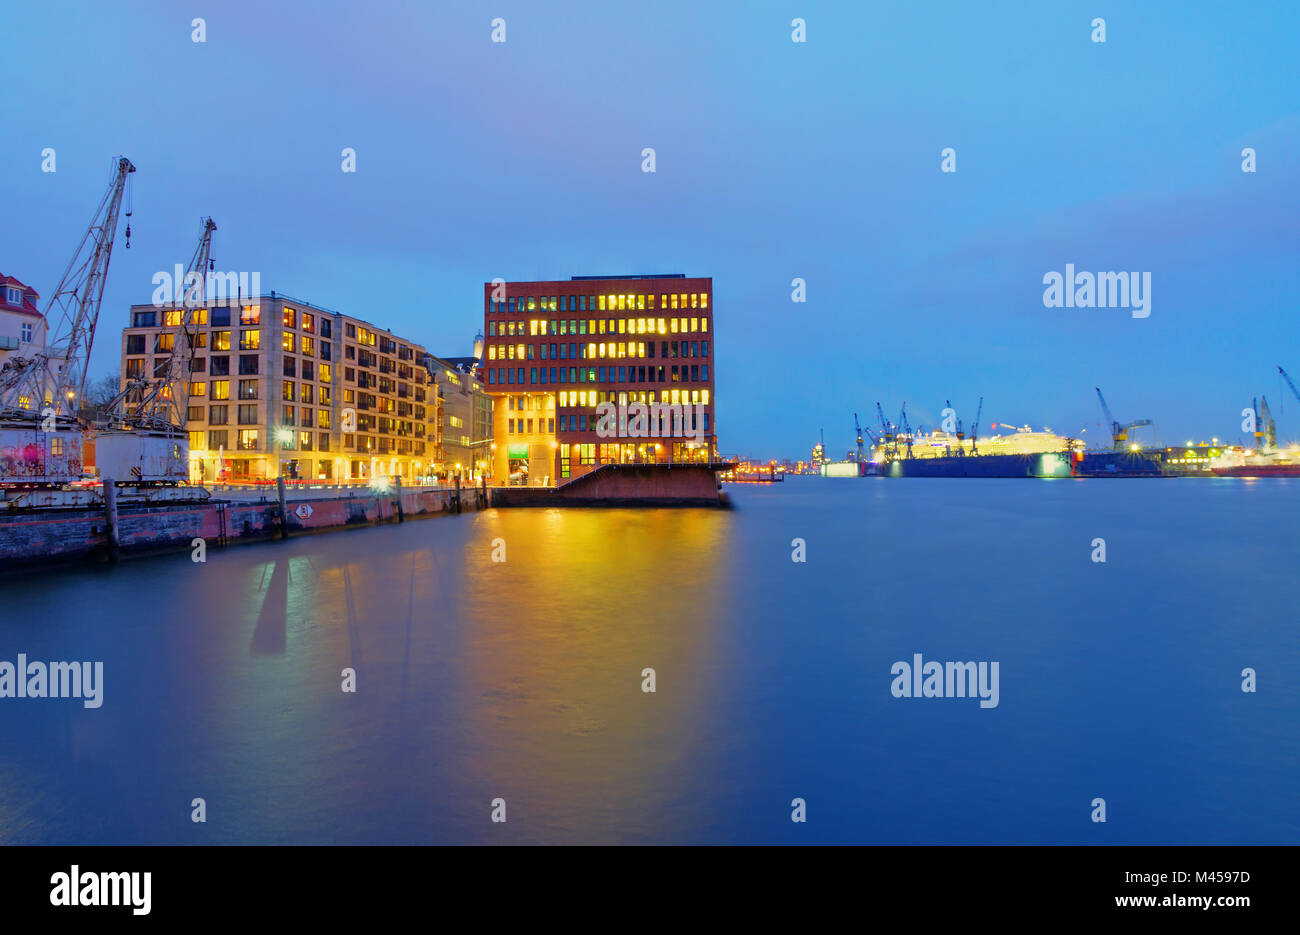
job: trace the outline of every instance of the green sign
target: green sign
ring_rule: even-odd
[[[508,445],[508,457],[513,458],[526,459],[530,456],[527,443],[513,443]]]

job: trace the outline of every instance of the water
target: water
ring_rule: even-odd
[[[1297,482],[1286,480],[794,480],[781,485],[731,488],[736,510],[511,510],[432,519],[209,552],[206,565],[184,555],[1,579],[0,659],[104,660],[104,705],[95,711],[68,700],[0,699],[0,842],[11,843],[840,842],[921,843],[1299,843],[1300,645],[1294,608]],[[920,652],[926,659],[999,661],[1000,705],[989,710],[970,699],[894,699],[889,667]],[[1241,692],[1242,668],[1258,671],[1258,693]],[[807,800],[807,824],[789,821],[794,797]],[[207,823],[190,822],[192,798],[206,799]],[[358,692],[340,691],[343,668],[356,668]],[[1089,820],[1096,796],[1107,800],[1107,823]],[[792,539],[806,539],[807,563],[791,562]],[[1107,540],[1107,563],[1090,561],[1095,537]],[[489,820],[496,797],[506,799],[506,824]],[[641,691],[644,668],[655,668],[657,692]],[[506,562],[491,562],[496,538],[505,540]]]

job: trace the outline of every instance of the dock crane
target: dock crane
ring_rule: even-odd
[[[1099,387],[1096,387],[1096,393],[1100,402],[1105,419],[1110,425],[1113,446],[1114,450],[1122,450],[1128,437],[1128,430],[1134,428],[1154,425],[1151,419],[1141,419],[1125,424],[1119,423],[1113,416]]]
[[[905,434],[906,444],[906,457],[911,458],[913,454],[912,449],[913,435],[912,430],[907,420],[906,411],[906,402],[904,401],[901,408],[900,415],[900,426]]]
[[[965,437],[962,420],[956,419],[954,434],[958,442],[956,456],[962,456],[965,454],[963,442]],[[950,400],[945,399],[945,405],[949,411],[953,409]]]
[[[132,429],[177,434],[185,433],[187,418],[186,393],[194,340],[193,321],[195,310],[204,304],[207,276],[211,263],[211,238],[217,227],[211,218],[204,218],[200,239],[179,287],[182,301],[163,311],[164,321],[175,324],[171,332],[171,346],[167,363],[154,371],[154,378],[141,380],[134,392],[127,391],[119,398],[132,401],[129,410],[121,413],[121,421]]]
[[[116,157],[112,177],[73,257],[44,309],[47,322],[58,327],[45,349],[29,358],[11,357],[0,371],[0,448],[23,451],[23,457],[0,468],[0,483],[24,485],[59,485],[80,479],[82,471],[82,428],[76,414],[84,386],[122,204],[129,190],[129,176],[137,170],[127,157]]]
[[[882,428],[882,433],[880,437],[880,442],[885,451],[886,455],[892,457],[897,452],[896,438],[890,424],[883,413],[883,409],[879,400],[876,404],[878,418]]]
[[[1272,451],[1276,449],[1276,423],[1273,418],[1265,397],[1261,396],[1257,404],[1253,399],[1252,404],[1255,411],[1256,421],[1254,436],[1257,450],[1261,452]]]
[[[1300,400],[1300,391],[1287,372],[1279,365],[1278,371],[1287,384],[1299,402]]]
[[[857,459],[858,463],[864,463],[864,431],[859,421],[858,415],[855,411],[854,416],[854,421],[856,433]],[[877,441],[873,436],[872,438],[873,445]],[[868,430],[867,435],[871,436]]]
[[[983,398],[981,394],[977,408],[977,414],[971,430],[971,440],[972,442],[971,455],[978,455],[977,445],[978,429],[979,422],[982,415],[982,408]]]

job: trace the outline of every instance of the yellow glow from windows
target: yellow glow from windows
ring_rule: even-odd
[[[163,320],[164,327],[176,327],[180,325],[182,313],[180,310],[174,310],[172,311],[164,311]]]
[[[700,308],[708,308],[708,294],[706,293],[700,295]]]
[[[637,294],[637,310],[644,310],[646,307],[646,296],[643,294]]]
[[[488,360],[496,360],[496,345],[489,345],[488,350]]]
[[[519,359],[524,359],[525,355],[525,345],[521,343],[517,345],[516,358]]]
[[[642,357],[646,357],[646,343],[642,342],[638,344],[639,351],[638,356]]]
[[[671,333],[675,334],[678,333],[678,318],[673,318],[669,320]]]
[[[708,332],[708,318],[700,318],[700,332]]]
[[[659,318],[657,321],[657,329],[659,334],[662,335],[667,333],[666,328],[666,324],[665,319]]]
[[[690,321],[690,329],[692,333],[698,331],[698,323],[699,319],[693,317]]]
[[[229,399],[229,381],[223,380],[211,381],[211,391],[210,398],[214,400],[225,400]]]
[[[702,404],[707,405],[709,404],[710,391],[707,389],[702,389],[701,392],[701,400]]]

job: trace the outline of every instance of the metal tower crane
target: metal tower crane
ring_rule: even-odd
[[[906,441],[906,457],[912,458],[912,443],[913,441],[912,430],[907,420],[906,413],[906,404],[905,400],[901,407],[900,416],[900,425],[904,433],[904,437]]]
[[[146,378],[120,395],[112,411],[113,422],[121,421],[129,427],[147,431],[181,433],[185,430],[187,418],[186,392],[193,349],[192,325],[195,309],[204,304],[207,275],[210,266],[211,238],[217,227],[211,218],[204,218],[201,236],[180,285],[181,301],[163,310],[164,323],[173,324],[169,357],[164,367],[155,369],[153,379]],[[121,412],[119,408],[126,402],[130,403],[129,411]]]
[[[1285,370],[1280,365],[1278,368],[1279,373],[1286,382],[1289,387],[1298,400],[1300,400],[1300,391]]]
[[[118,156],[112,179],[79,245],[45,309],[46,322],[59,325],[46,349],[30,358],[12,358],[0,373],[0,418],[50,422],[48,417],[72,419],[83,389],[124,193],[128,184],[128,176],[136,171],[129,159]]]
[[[854,421],[856,433],[857,459],[858,463],[864,462],[864,433],[858,418],[858,414],[854,412]]]
[[[883,409],[880,402],[876,402],[878,418],[882,428],[882,433],[880,437],[880,441],[885,450],[886,455],[891,456],[896,453],[896,439],[890,424],[883,413]]]
[[[1134,428],[1153,425],[1152,419],[1141,419],[1125,424],[1119,423],[1112,414],[1099,387],[1096,390],[1106,421],[1110,424],[1113,446],[1114,450],[1121,450],[1128,437],[1128,430]]]
[[[1256,428],[1254,434],[1257,449],[1262,452],[1276,450],[1276,423],[1273,418],[1265,396],[1260,396],[1258,405],[1254,406],[1256,414]]]
[[[971,452],[974,456],[978,454],[977,446],[978,428],[979,423],[982,413],[983,396],[980,396],[977,408],[977,414],[971,432],[972,447]]]
[[[123,200],[129,191],[129,176],[137,170],[127,157],[118,157],[107,189],[59,283],[46,305],[45,316],[54,336],[44,349],[30,357],[11,356],[0,370],[0,449],[16,454],[0,459],[0,483],[22,486],[62,485],[81,478],[83,464],[81,426],[75,416],[83,390]]]

